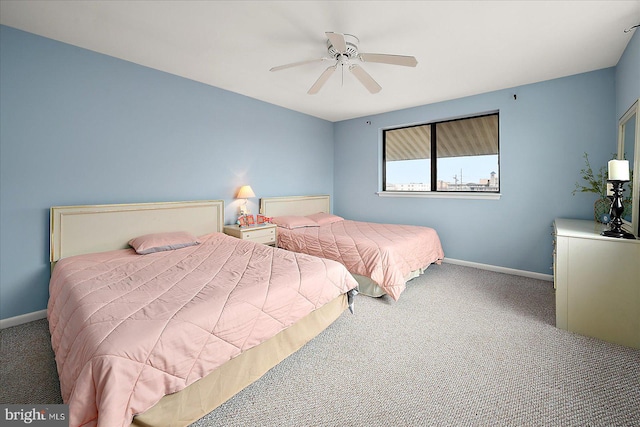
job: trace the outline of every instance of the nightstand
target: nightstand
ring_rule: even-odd
[[[244,240],[249,240],[254,242],[277,247],[276,231],[277,225],[273,224],[263,224],[245,227],[240,227],[236,224],[232,225],[224,225],[224,233],[238,238]]]

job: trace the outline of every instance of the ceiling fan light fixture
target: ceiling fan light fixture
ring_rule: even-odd
[[[359,40],[355,35],[330,32],[325,32],[327,39],[327,50],[330,57],[291,63],[271,68],[270,71],[277,71],[306,64],[328,60],[332,60],[336,61],[334,65],[327,68],[320,76],[309,90],[307,94],[316,94],[324,85],[328,79],[335,71],[339,64],[343,71],[346,64],[349,70],[371,94],[377,93],[381,90],[381,86],[363,69],[357,65],[350,62],[352,60],[359,60],[363,62],[370,62],[413,67],[417,66],[417,61],[415,57],[411,56],[369,53],[359,53],[358,48]]]

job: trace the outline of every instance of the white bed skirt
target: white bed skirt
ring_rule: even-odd
[[[359,285],[358,288],[358,292],[361,294],[372,297],[380,297],[387,294],[386,293],[375,281],[368,277],[352,273],[352,276],[355,278]],[[420,276],[428,267],[427,265],[426,267],[412,271],[405,278],[405,283],[416,277]]]

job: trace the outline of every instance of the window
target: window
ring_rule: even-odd
[[[491,114],[393,129],[383,131],[383,192],[480,192],[499,193],[499,113]]]

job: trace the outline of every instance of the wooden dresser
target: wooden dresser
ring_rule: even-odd
[[[590,220],[556,219],[554,223],[554,255],[553,259],[554,283],[556,290],[556,326],[569,331],[597,338],[614,343],[640,349],[640,240],[621,239],[605,237],[600,235],[605,226]]]

